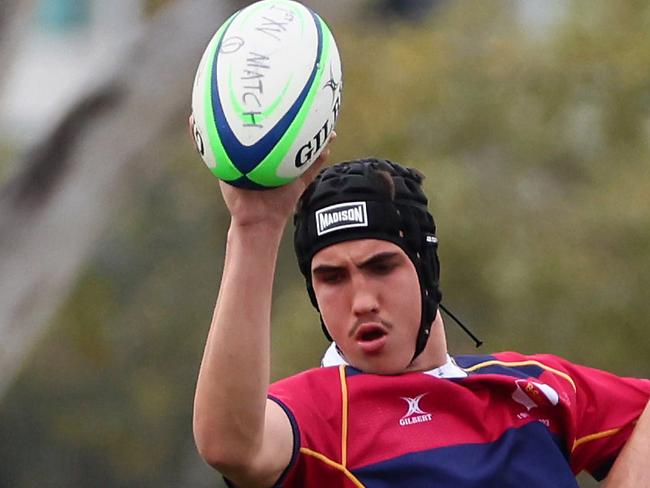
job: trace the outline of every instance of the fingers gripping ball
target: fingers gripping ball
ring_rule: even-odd
[[[329,28],[317,14],[300,3],[288,0],[262,0],[242,9],[225,22],[210,41],[199,64],[193,87],[191,129],[198,150],[214,175],[235,186],[252,189],[266,189],[289,183],[310,167],[324,148],[337,120],[341,101],[342,75],[339,53]]]

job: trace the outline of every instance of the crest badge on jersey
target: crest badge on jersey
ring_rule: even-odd
[[[556,390],[548,385],[542,383],[521,379],[515,381],[516,390],[511,395],[513,400],[522,405],[529,411],[534,408],[543,406],[556,405],[559,403],[559,396]]]

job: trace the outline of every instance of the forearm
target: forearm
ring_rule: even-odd
[[[261,447],[270,364],[270,326],[272,287],[281,230],[259,226],[241,227],[234,225],[229,229],[224,268],[218,299],[208,337],[197,383],[194,410],[194,432],[198,448],[208,460],[217,458],[223,461],[248,459]]]
[[[604,488],[620,488],[650,486],[650,401],[646,406],[644,411],[638,421],[632,434],[617,459],[604,483]]]

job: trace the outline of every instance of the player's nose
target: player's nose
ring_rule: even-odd
[[[378,313],[380,304],[378,294],[368,282],[362,277],[353,280],[352,295],[351,299],[352,311],[355,316],[359,316],[371,313]]]

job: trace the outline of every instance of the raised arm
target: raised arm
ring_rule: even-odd
[[[603,486],[607,488],[650,487],[650,401],[642,413],[632,434],[614,464]]]
[[[293,436],[289,420],[280,407],[266,398],[269,382],[271,297],[277,254],[284,227],[306,185],[315,175],[328,153],[327,148],[323,155],[305,175],[289,185],[276,189],[264,191],[241,190],[220,182],[224,199],[231,214],[231,222],[228,234],[224,267],[219,294],[206,344],[195,393],[193,429],[196,445],[203,459],[240,486],[271,486],[291,460]]]

